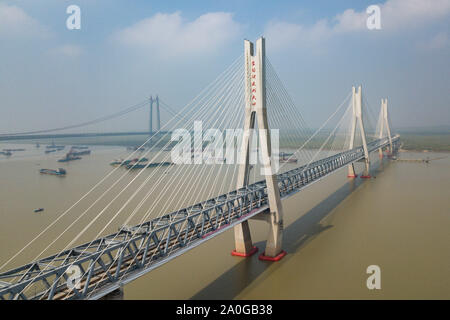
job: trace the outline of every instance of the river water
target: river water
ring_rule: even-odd
[[[392,299],[450,299],[450,159],[447,154],[405,152],[400,154],[400,158],[446,158],[432,161],[428,164],[386,161],[380,164],[374,156],[373,180],[346,179],[346,168],[337,172],[284,201],[284,248],[288,253],[280,262],[272,263],[259,261],[257,255],[246,259],[230,256],[233,246],[233,231],[228,231],[125,286],[125,299]],[[0,272],[30,261],[42,252],[45,257],[68,246],[89,241],[101,234],[113,233],[121,224],[139,224],[146,212],[159,211],[169,212],[192,201],[184,196],[186,192],[195,193],[200,201],[214,192],[227,191],[225,186],[235,183],[225,175],[217,175],[214,186],[202,185],[201,181],[207,181],[205,173],[193,172],[190,178],[193,184],[177,184],[177,166],[155,172],[141,190],[126,187],[130,182],[140,185],[151,172],[141,175],[118,168],[96,189],[66,213],[65,212],[113,169],[108,163],[114,159],[127,156],[130,152],[123,147],[91,146],[92,154],[80,160],[62,164],[55,161],[63,156],[63,152],[46,154],[44,144],[39,149],[35,145],[2,143],[0,148],[26,148],[8,157],[0,156],[0,267],[24,246],[29,246],[0,270]],[[264,222],[251,221],[252,238],[261,253],[264,249],[265,238],[268,228]],[[378,265],[381,271],[381,290],[369,290],[365,284],[369,275],[365,272],[369,265]],[[39,174],[39,168],[65,168],[68,173],[65,178]],[[55,220],[54,226],[50,228],[36,241],[31,241]],[[116,182],[105,198],[100,195]],[[45,208],[40,214],[32,211],[37,208]],[[164,185],[162,189],[152,191],[152,187]],[[139,201],[150,192],[150,196],[144,202]],[[141,208],[134,213],[133,209],[141,203]],[[135,192],[135,199],[126,202]],[[193,189],[193,185],[200,185],[201,189]],[[286,168],[295,167],[290,163]]]

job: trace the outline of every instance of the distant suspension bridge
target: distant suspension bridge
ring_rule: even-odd
[[[172,117],[179,118],[177,112],[163,101],[156,94],[156,97],[150,96],[150,98],[132,106],[115,113],[88,121],[72,125],[70,125],[54,128],[13,133],[4,133],[0,134],[0,141],[20,140],[41,139],[69,138],[86,137],[119,136],[148,135],[163,134],[168,132],[161,130],[160,102],[163,107],[161,108],[164,110]],[[149,131],[135,131],[113,132],[72,133],[54,133],[56,132],[65,131],[78,128],[93,126],[105,121],[120,118],[132,112],[143,109],[143,108],[148,107],[149,111]],[[156,119],[153,118],[155,111],[156,113]]]

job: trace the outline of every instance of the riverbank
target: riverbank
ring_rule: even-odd
[[[406,151],[427,152],[450,152],[450,133],[400,133],[402,145],[401,149]]]

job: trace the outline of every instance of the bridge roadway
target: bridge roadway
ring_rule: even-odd
[[[106,236],[46,258],[31,263],[0,274],[0,299],[98,299],[178,256],[242,222],[259,214],[269,213],[265,179],[248,186],[146,222],[141,225],[132,227],[122,226],[117,233]],[[350,150],[325,158],[278,175],[278,180],[281,198],[287,198],[332,173],[364,158],[364,149],[360,146]],[[83,275],[77,288],[69,289],[66,282],[69,277],[66,272],[71,265],[78,265]],[[369,153],[388,146],[389,142],[386,137],[368,143]],[[400,137],[396,136],[393,139],[394,151],[398,146]]]
[[[151,133],[140,131],[134,132],[117,132],[95,133],[77,133],[55,134],[28,134],[18,135],[10,134],[12,135],[4,134],[0,134],[0,141],[23,140],[35,140],[48,139],[71,138],[82,138],[95,137],[118,136],[128,136],[143,135],[147,136]],[[159,131],[157,132],[152,132],[153,135],[159,134],[160,135],[170,133],[170,131]]]

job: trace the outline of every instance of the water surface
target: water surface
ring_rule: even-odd
[[[341,170],[283,202],[285,226],[283,248],[289,253],[281,262],[273,263],[259,261],[256,255],[248,259],[230,256],[233,246],[233,231],[226,232],[125,286],[125,299],[331,299],[446,299],[450,298],[450,196],[450,157],[426,164],[422,163],[385,162],[373,172],[374,180],[346,179],[346,169]],[[92,147],[92,154],[78,161],[62,164],[55,161],[65,153],[44,154],[44,146],[1,144],[1,148],[25,147],[26,151],[0,158],[0,265],[5,262],[78,200],[99,181],[112,170],[108,163],[115,158],[126,156],[129,152],[122,147]],[[197,194],[199,200],[216,192],[227,191],[225,187],[234,183],[224,173],[214,180],[214,185],[193,184],[197,186],[176,183],[177,168],[169,168],[153,174],[150,179],[130,203],[124,205],[137,189],[126,190],[114,200],[113,195],[118,195],[138,173],[126,173],[121,167],[105,183],[66,215],[38,241],[13,260],[6,269],[28,262],[60,236],[43,254],[48,255],[64,248],[92,221],[92,226],[83,233],[74,244],[86,242],[101,234],[115,232],[122,223],[138,224],[146,213],[175,210],[193,200],[184,196],[186,191]],[[380,266],[382,290],[368,290],[366,286],[366,267],[374,264]],[[268,228],[264,222],[251,221],[252,238],[262,253]],[[39,168],[66,168],[68,175],[63,178],[39,174]],[[133,210],[158,181],[171,181],[164,190],[152,192],[133,216]],[[125,172],[126,177],[110,191],[111,195],[100,200],[90,210],[88,204],[92,203]],[[193,170],[191,177],[192,182],[208,181],[206,174]],[[401,153],[403,158],[426,158],[423,153]],[[135,181],[138,186],[151,174],[151,168]],[[430,158],[447,156],[443,154],[427,153]],[[33,213],[34,208],[45,208],[43,213]],[[109,208],[98,218],[98,213],[109,204]],[[78,218],[72,229],[65,228]]]

